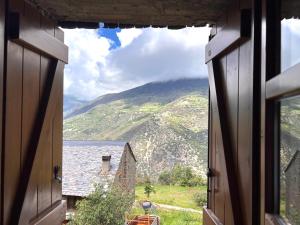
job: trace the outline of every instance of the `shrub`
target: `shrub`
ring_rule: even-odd
[[[191,169],[192,168],[187,167],[183,167],[179,165],[177,165],[170,171],[165,171],[161,173],[158,180],[160,184],[167,185],[171,185],[169,184],[175,185],[186,186],[190,187],[201,186],[206,184],[204,179],[203,179],[199,176],[195,175]]]
[[[202,207],[206,205],[207,201],[207,197],[206,193],[202,192],[198,192],[193,195],[193,199],[197,205],[197,206]]]
[[[194,187],[197,186],[202,186],[206,185],[206,180],[199,176],[194,176],[190,181],[190,186]]]
[[[70,224],[73,225],[124,225],[125,221],[125,212],[129,210],[132,204],[133,198],[127,193],[123,193],[117,189],[113,189],[107,193],[101,186],[97,186],[94,192],[92,193],[86,198],[76,203],[76,213],[73,219]]]
[[[171,177],[171,173],[166,171],[162,172],[159,176],[158,181],[160,184],[166,185],[170,185],[172,181]]]

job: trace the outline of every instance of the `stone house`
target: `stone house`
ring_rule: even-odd
[[[89,195],[97,184],[108,190],[113,186],[121,188],[121,190],[134,194],[135,193],[136,159],[129,144],[125,142],[97,141],[64,141],[63,150],[62,189],[62,195],[67,201],[68,210],[74,209],[76,201]]]
[[[285,170],[286,180],[286,215],[291,223],[293,224],[300,224],[300,210],[299,212],[300,206],[300,150],[296,151]]]

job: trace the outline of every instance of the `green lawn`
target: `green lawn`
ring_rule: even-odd
[[[152,214],[158,215],[160,218],[161,225],[202,225],[202,213],[196,213],[184,212],[172,210],[167,210],[159,209],[154,213]],[[144,211],[140,208],[134,208],[132,212],[132,215],[140,215],[144,214]]]
[[[196,187],[186,187],[176,186],[158,185],[153,186],[155,187],[156,192],[155,194],[151,194],[149,200],[156,203],[164,204],[182,207],[185,208],[190,208],[194,209],[201,210],[201,207],[197,206],[193,199],[193,195],[198,192],[200,192],[204,194],[202,195],[206,195],[206,190],[207,190],[206,186]],[[144,185],[140,185],[136,187],[136,200],[138,201],[147,199],[147,197],[144,193]]]

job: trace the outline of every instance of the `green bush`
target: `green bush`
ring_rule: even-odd
[[[197,206],[202,207],[206,205],[207,201],[207,197],[206,193],[202,192],[198,192],[193,195],[193,199],[197,205]]]
[[[70,223],[72,225],[124,225],[125,221],[125,212],[129,211],[130,208],[133,202],[133,198],[128,193],[124,193],[117,189],[113,189],[107,193],[102,187],[98,186],[93,193],[92,193],[86,198],[76,203],[76,212],[74,218]]]
[[[170,184],[174,185],[178,185],[186,187],[192,187],[206,185],[205,180],[199,176],[195,175],[191,169],[192,168],[187,167],[183,167],[179,165],[177,165],[170,171],[165,171],[161,173],[159,177],[158,182],[163,185],[170,185]]]
[[[172,181],[171,177],[171,173],[166,171],[163,172],[159,175],[158,182],[163,185],[170,185]]]

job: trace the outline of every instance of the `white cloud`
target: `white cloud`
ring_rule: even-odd
[[[187,28],[179,30],[175,30],[147,28],[148,29],[125,29],[117,34],[122,46],[116,49],[110,50],[110,40],[99,36],[96,31],[90,30],[65,30],[66,36],[66,42],[70,47],[70,59],[65,71],[65,93],[73,95],[80,98],[91,99],[103,94],[113,92],[117,92],[150,82],[182,78],[207,77],[207,69],[204,63],[204,47],[208,40],[209,28]]]
[[[121,43],[121,47],[126,47],[124,46],[130,45],[133,40],[142,34],[142,30],[140,29],[133,28],[131,29],[123,29],[121,32],[117,33],[117,35]]]

